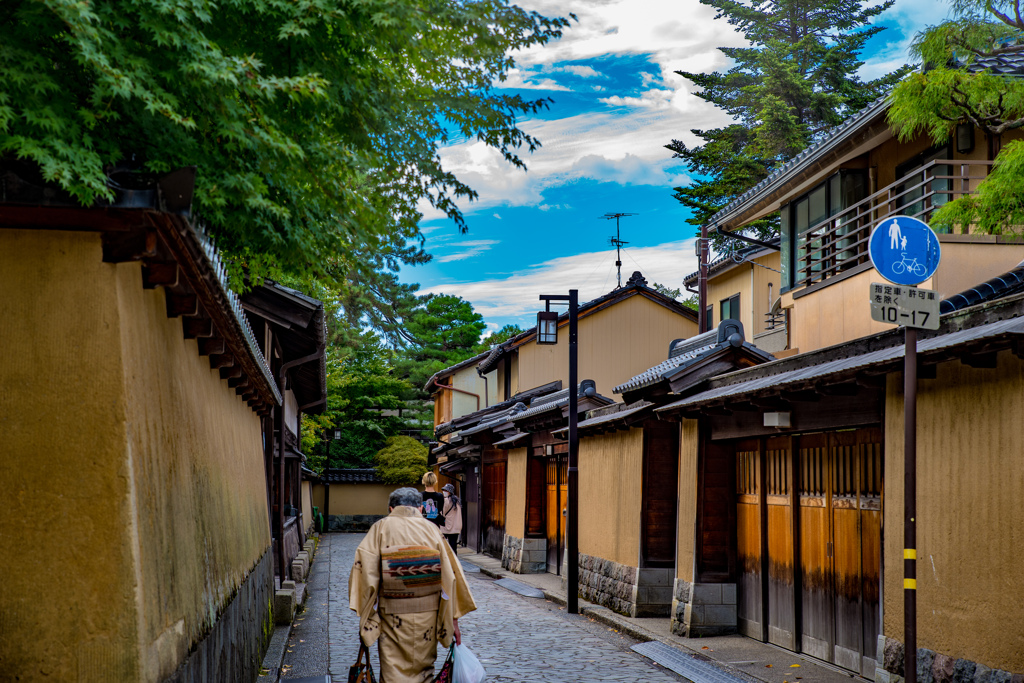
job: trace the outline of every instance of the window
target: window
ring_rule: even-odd
[[[864,169],[842,169],[802,196],[782,207],[780,224],[782,268],[782,291],[786,292],[795,287],[834,275],[848,266],[844,261],[857,257],[859,252],[848,249],[860,242],[859,230],[871,228],[863,221],[853,220],[848,216],[836,216],[846,209],[858,203],[867,196],[867,175]]]
[[[736,294],[726,299],[725,299],[720,302],[720,320],[735,319],[739,320],[740,312],[740,294]]]
[[[709,331],[714,328],[713,317],[713,305],[708,305],[706,309],[706,330],[702,331]]]

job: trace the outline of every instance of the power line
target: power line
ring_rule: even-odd
[[[621,279],[621,249],[623,245],[628,244],[628,242],[621,240],[620,227],[619,219],[622,217],[639,215],[635,213],[614,212],[616,213],[607,213],[600,218],[608,220],[615,219],[616,223],[616,236],[609,238],[609,244],[615,245],[617,253],[616,264],[617,270],[617,288],[621,288],[622,284]]]

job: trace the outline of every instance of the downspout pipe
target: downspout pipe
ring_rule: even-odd
[[[439,388],[446,389],[457,392],[469,395],[475,397],[477,406],[477,410],[480,410],[480,398],[479,394],[462,389],[449,385],[441,384],[434,380],[433,381],[433,385]]]
[[[325,345],[321,343],[315,353],[282,364],[277,372],[277,381],[282,400],[278,422],[278,450],[279,460],[278,483],[278,558],[282,585],[288,574],[288,569],[285,564],[284,535],[284,493],[285,471],[284,437],[285,423],[285,389],[284,382],[287,372],[294,367],[316,360],[324,355]]]

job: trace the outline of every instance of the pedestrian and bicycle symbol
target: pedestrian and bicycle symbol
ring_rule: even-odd
[[[876,270],[886,279],[895,284],[906,285],[917,285],[932,276],[937,268],[941,257],[941,248],[937,237],[928,225],[919,219],[906,216],[896,216],[884,219],[872,232],[869,242],[869,256]]]

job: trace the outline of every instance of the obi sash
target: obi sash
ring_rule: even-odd
[[[381,553],[381,588],[379,596],[381,610],[386,613],[399,614],[437,610],[442,590],[441,567],[440,553],[437,549],[425,546],[410,545],[389,547]]]

